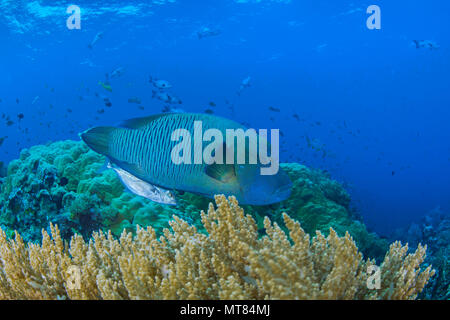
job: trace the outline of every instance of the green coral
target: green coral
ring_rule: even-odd
[[[12,161],[8,168],[8,173],[1,188],[0,199],[0,224],[4,229],[17,230],[28,240],[36,241],[41,238],[41,229],[48,226],[49,222],[56,223],[60,226],[62,236],[67,239],[75,232],[86,236],[99,229],[111,230],[118,237],[124,229],[131,231],[136,230],[136,224],[144,227],[150,225],[160,233],[174,214],[195,226],[201,233],[203,229],[198,212],[207,208],[210,199],[189,193],[179,194],[177,206],[160,205],[125,191],[120,181],[113,170],[102,170],[106,159],[89,149],[81,142],[69,141],[61,141],[45,145],[35,146],[22,152],[19,159]],[[293,183],[292,194],[290,198],[278,204],[267,206],[243,206],[246,212],[251,214],[255,219],[259,230],[263,232],[264,217],[269,216],[272,220],[282,225],[282,212],[289,212],[293,218],[299,221],[307,233],[314,233],[317,229],[326,234],[331,226],[342,236],[347,230],[354,238],[362,252],[372,257],[382,257],[388,246],[387,242],[368,232],[362,223],[353,219],[349,209],[350,197],[340,184],[332,180],[323,173],[298,164],[282,164],[282,168],[289,174]]]

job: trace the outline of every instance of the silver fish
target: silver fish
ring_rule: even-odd
[[[143,197],[155,202],[163,204],[176,205],[176,200],[173,194],[168,190],[163,189],[148,183],[134,176],[128,172],[118,167],[108,163],[107,168],[112,169],[116,172],[122,183],[127,187],[129,191],[135,194]]]
[[[172,87],[172,86],[169,82],[165,80],[161,80],[155,79],[151,77],[150,76],[149,82],[155,87],[162,90],[164,89],[168,89]]]

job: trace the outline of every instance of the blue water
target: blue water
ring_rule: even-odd
[[[209,108],[219,115],[247,123],[254,128],[279,128],[283,133],[281,148],[281,162],[299,162],[311,167],[327,170],[333,178],[345,184],[356,207],[369,227],[383,234],[417,219],[439,205],[445,213],[450,211],[450,131],[449,48],[450,30],[447,26],[450,3],[446,1],[294,1],[154,1],[132,1],[75,1],[81,9],[81,30],[69,30],[66,26],[66,1],[10,1],[0,0],[0,112],[9,115],[14,124],[7,127],[5,119],[0,119],[0,138],[7,136],[0,150],[0,161],[7,162],[17,157],[21,149],[55,140],[78,139],[78,133],[94,125],[110,125],[124,119],[158,113],[163,109],[163,103],[152,97],[149,76],[169,81],[173,86],[170,91],[184,102],[177,106],[189,112],[202,112]],[[366,8],[373,3],[381,7],[381,30],[368,30]],[[124,75],[110,80],[112,93],[97,84],[118,67],[123,67]],[[438,50],[416,49],[412,42],[417,39],[432,40],[441,46]],[[199,39],[196,33],[204,27],[220,31],[219,35]],[[251,86],[237,95],[242,80],[251,76]],[[88,45],[100,31],[104,36],[89,50]],[[139,97],[141,104],[127,103],[130,97]],[[103,104],[105,96],[112,102],[111,109]],[[269,107],[279,108],[280,112],[269,111]],[[19,122],[18,113],[25,115]]]

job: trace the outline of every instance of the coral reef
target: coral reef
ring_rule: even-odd
[[[318,230],[327,235],[331,226],[341,237],[348,231],[356,242],[360,250],[367,256],[379,259],[383,257],[388,248],[388,242],[380,238],[374,233],[369,233],[364,225],[361,221],[353,219],[353,216],[349,209],[350,197],[346,191],[335,181],[331,180],[327,175],[320,171],[310,169],[305,166],[294,163],[282,164],[282,168],[288,173],[293,183],[292,195],[287,200],[275,205],[267,207],[250,207],[244,206],[245,210],[255,216],[260,226],[266,215],[272,218],[272,220],[281,224],[282,220],[281,216],[283,212],[289,212],[292,217],[300,222],[305,231],[311,234]]]
[[[415,248],[421,243],[426,244],[428,248],[428,252],[425,264],[433,265],[436,270],[436,276],[431,280],[429,284],[419,297],[429,299],[450,299],[450,214],[443,212],[439,206],[429,212],[423,217],[419,221],[411,223],[408,227],[396,230],[390,237],[392,239],[398,239],[402,241],[408,242],[411,248]]]
[[[201,212],[201,221],[208,234],[199,233],[196,228],[176,217],[170,224],[172,231],[165,229],[164,236],[158,240],[154,228],[143,229],[138,227],[134,239],[131,233],[123,232],[119,241],[110,233],[96,232],[88,244],[78,234],[72,238],[69,246],[64,244],[58,228],[51,225],[52,238],[43,230],[42,244],[25,244],[18,233],[14,240],[8,240],[5,233],[0,230],[0,299],[341,299],[414,299],[434,273],[430,266],[422,271],[420,267],[425,257],[426,248],[419,246],[415,253],[407,254],[408,247],[397,242],[392,244],[380,267],[381,281],[379,289],[368,289],[368,267],[373,265],[373,261],[363,259],[354,242],[347,232],[341,239],[332,228],[326,238],[319,230],[313,239],[301,228],[299,223],[283,215],[289,236],[276,224],[266,217],[264,221],[266,236],[259,237],[255,220],[241,209],[234,198],[227,199],[223,196],[216,196],[217,210],[211,203],[207,214]]]
[[[112,229],[115,235],[120,235],[123,229],[134,230],[138,223],[144,226],[152,223],[158,231],[167,226],[168,219],[175,213],[182,217],[186,216],[183,210],[188,205],[178,208],[165,207],[125,192],[123,187],[113,170],[102,170],[105,161],[103,157],[88,149],[82,142],[68,141],[61,141],[45,145],[34,146],[21,152],[20,158],[11,162],[8,168],[8,173],[1,186],[0,201],[0,224],[9,236],[13,236],[15,230],[19,231],[27,241],[36,241],[41,239],[41,228],[47,228],[50,222],[59,225],[61,234],[64,239],[69,239],[74,233],[78,233],[88,238],[92,232],[101,229],[105,230]]]
[[[0,197],[0,224],[12,234],[12,229],[23,233],[26,240],[35,240],[40,237],[40,230],[47,227],[51,221],[61,226],[61,232],[64,238],[68,238],[75,232],[88,236],[102,225],[105,219],[100,212],[100,203],[104,197],[108,196],[111,198],[120,194],[121,190],[115,193],[112,185],[108,184],[114,177],[106,173],[102,175],[101,183],[97,172],[101,165],[102,158],[94,153],[89,152],[78,143],[71,141],[55,142],[45,146],[36,146],[22,151],[19,159],[10,162],[7,176],[3,181]],[[83,188],[96,191],[86,195]]]
[[[62,141],[45,145],[35,146],[21,152],[20,158],[11,162],[0,193],[0,225],[10,237],[18,230],[26,241],[41,241],[41,228],[48,228],[49,223],[58,224],[63,239],[68,239],[76,233],[81,234],[86,240],[94,230],[111,230],[114,236],[119,236],[125,230],[135,232],[137,224],[143,227],[151,225],[159,235],[168,225],[168,221],[174,214],[205,233],[198,212],[207,207],[210,199],[188,193],[179,196],[178,206],[164,206],[126,192],[115,174],[112,170],[102,170],[106,159],[87,148],[82,142],[68,141]],[[273,221],[283,225],[282,212],[289,212],[293,218],[299,221],[307,233],[313,233],[318,230],[327,235],[331,226],[342,237],[347,230],[355,240],[360,250],[367,256],[381,259],[388,248],[388,242],[367,231],[364,225],[360,221],[354,220],[349,209],[350,197],[340,185],[321,172],[312,170],[301,164],[281,164],[293,181],[292,195],[288,200],[275,205],[259,207],[245,206],[245,210],[254,217],[261,235],[264,228],[264,220],[267,215]]]

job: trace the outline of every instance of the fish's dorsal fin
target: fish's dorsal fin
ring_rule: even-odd
[[[173,114],[171,113],[164,113],[162,114],[158,114],[145,117],[135,118],[123,121],[119,126],[124,128],[133,129],[141,129],[145,127],[151,122],[159,118],[161,118]]]
[[[213,163],[215,164],[208,165],[205,169],[205,173],[212,178],[221,182],[226,183],[230,182],[236,178],[235,166],[232,164],[219,164]]]

